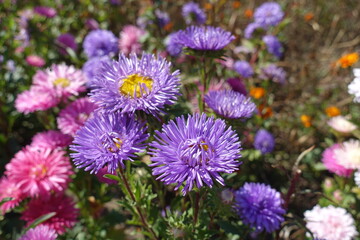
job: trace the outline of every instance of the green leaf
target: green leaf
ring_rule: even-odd
[[[26,228],[26,231],[30,229],[35,227],[45,221],[56,215],[56,212],[52,212],[41,216],[34,221],[30,226]]]
[[[114,180],[118,182],[122,181],[121,180],[118,176],[110,174],[105,174],[104,177],[109,179]]]

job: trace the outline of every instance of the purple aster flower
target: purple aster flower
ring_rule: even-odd
[[[73,35],[69,33],[64,33],[66,34],[61,34],[56,40],[56,41],[59,45],[60,49],[60,53],[64,55],[68,54],[67,53],[66,49],[69,48],[73,50],[74,51],[76,51],[78,46]]]
[[[250,64],[246,61],[236,61],[233,66],[233,69],[241,76],[247,78],[247,77],[251,77],[254,73],[253,69]]]
[[[255,30],[260,29],[265,29],[260,24],[256,23],[251,23],[248,25],[247,26],[244,31],[244,36],[246,39],[250,39],[255,31]]]
[[[148,138],[148,134],[145,133],[146,129],[145,123],[138,122],[133,116],[127,115],[123,115],[119,113],[112,113],[110,114],[96,114],[86,122],[84,126],[78,130],[70,149],[77,153],[71,153],[74,163],[79,168],[85,168],[85,172],[90,170],[90,173],[96,173],[106,165],[109,173],[114,173],[118,167],[125,168],[123,161],[128,160],[132,161],[133,157],[137,156],[134,154],[144,150],[146,146],[143,142]]]
[[[107,56],[104,56],[100,57],[95,57],[91,58],[83,65],[82,70],[84,72],[88,79],[87,85],[90,86],[91,86],[92,82],[95,77],[99,72],[104,62],[111,63],[111,61],[109,57]]]
[[[255,23],[257,23],[264,27],[273,26],[275,26],[280,23],[284,16],[284,12],[282,11],[281,7],[278,3],[274,2],[268,2],[264,3],[255,10],[254,17]]]
[[[277,66],[273,64],[271,64],[264,68],[262,68],[262,73],[259,77],[264,80],[271,80],[274,82],[284,84],[286,81],[286,73],[283,68]]]
[[[221,50],[232,41],[236,38],[229,32],[219,27],[205,26],[188,26],[185,30],[181,30],[177,32],[176,37],[176,42],[179,44],[194,50]]]
[[[278,38],[272,35],[267,35],[262,38],[262,39],[266,45],[267,49],[270,54],[272,54],[278,58],[281,58],[283,53],[283,50],[281,42],[278,39]]]
[[[157,19],[157,23],[161,28],[165,26],[170,22],[170,18],[168,13],[160,10],[158,9],[155,10],[155,15]]]
[[[240,93],[230,90],[220,90],[218,91],[211,91],[206,95],[204,99],[206,103],[215,113],[224,117],[233,119],[242,118],[250,118],[253,114],[256,109],[256,105],[251,101],[251,98],[248,98],[244,95]]]
[[[280,224],[284,221],[283,215],[286,213],[282,206],[282,200],[279,192],[267,185],[258,183],[245,183],[244,186],[235,192],[235,208],[243,222],[251,227],[256,229],[257,232],[260,232],[264,230],[269,233],[280,228]]]
[[[136,110],[142,110],[148,113],[157,114],[166,104],[172,104],[176,101],[179,90],[180,81],[178,77],[179,71],[177,70],[173,72],[170,71],[171,63],[160,57],[157,58],[153,55],[144,53],[139,60],[136,54],[131,53],[128,59],[124,54],[119,56],[119,61],[113,61],[110,63],[104,62],[102,67],[96,78],[92,80],[90,98],[106,111],[113,112],[117,111],[126,112],[133,112]]]
[[[83,44],[84,51],[88,58],[104,56],[104,55],[108,55],[112,53],[114,54],[118,52],[118,40],[112,32],[105,30],[92,30],[85,38]]]
[[[50,18],[52,18],[56,16],[57,12],[54,8],[43,6],[38,6],[34,8],[34,12],[39,15],[44,16]]]
[[[37,227],[30,229],[18,240],[54,240],[57,238],[57,234],[55,230],[46,225],[38,225]]]
[[[196,114],[193,116],[189,115],[186,121],[183,116],[170,121],[167,125],[163,125],[162,132],[156,131],[156,140],[150,143],[151,148],[150,152],[153,163],[149,166],[154,167],[152,171],[154,175],[160,175],[156,178],[166,184],[171,184],[176,183],[175,191],[184,183],[185,185],[182,191],[183,195],[192,190],[195,184],[199,189],[205,184],[212,188],[214,179],[222,185],[224,185],[224,181],[219,172],[231,173],[237,170],[240,163],[237,159],[241,157],[240,153],[241,147],[238,136],[235,131],[227,127],[225,121],[208,117],[204,114]]]
[[[275,140],[272,134],[264,129],[260,129],[255,135],[254,144],[255,149],[260,150],[262,154],[264,154],[272,152],[275,146]]]
[[[176,40],[176,35],[177,33],[175,32],[170,34],[165,41],[166,49],[169,54],[174,57],[179,56],[182,51],[183,46],[177,43]]]
[[[95,19],[91,18],[89,19],[87,19],[85,23],[85,24],[88,28],[92,30],[96,30],[99,29],[99,24]]]
[[[231,78],[227,79],[227,82],[231,87],[233,91],[238,92],[244,95],[247,95],[247,92],[246,87],[244,83],[241,78]]]
[[[206,21],[206,15],[203,9],[200,8],[199,4],[192,2],[190,2],[182,6],[182,15],[184,18],[187,24],[191,24],[193,23],[200,24],[204,24]]]

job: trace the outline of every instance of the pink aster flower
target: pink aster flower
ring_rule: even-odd
[[[26,62],[31,66],[37,67],[41,67],[45,65],[45,60],[42,58],[38,56],[34,55],[31,55],[26,57]]]
[[[96,176],[100,182],[101,182],[109,184],[117,184],[118,182],[116,181],[105,177],[104,175],[109,174],[107,170],[107,167],[102,167],[104,168],[100,169],[96,175]]]
[[[55,240],[57,237],[56,231],[53,229],[45,225],[40,225],[27,231],[19,240]]]
[[[322,208],[317,205],[311,210],[306,211],[304,214],[306,223],[306,227],[313,233],[314,237],[322,239],[331,240],[351,240],[358,235],[353,217],[344,209],[339,207],[335,207],[331,205],[327,207]]]
[[[74,136],[77,130],[84,125],[85,121],[90,117],[91,117],[97,106],[95,103],[90,102],[89,98],[85,97],[86,98],[82,98],[78,99],[70,104],[64,109],[59,113],[59,117],[57,119],[58,127],[64,134],[68,134]]]
[[[61,150],[54,150],[42,148],[34,149],[36,148],[27,147],[17,153],[13,159],[5,166],[6,170],[5,173],[11,181],[16,182],[18,187],[25,195],[34,197],[35,196],[47,197],[52,191],[57,192],[63,191],[67,186],[68,182],[70,182],[70,176],[72,173],[70,161],[68,157],[64,156],[65,152]]]
[[[31,225],[34,220],[41,216],[53,212],[57,213],[52,217],[40,224],[45,225],[55,230],[59,234],[66,232],[66,228],[70,228],[74,226],[77,220],[79,213],[78,209],[75,208],[73,200],[65,195],[61,194],[50,195],[50,198],[35,198],[30,201],[28,205],[21,218],[27,222],[27,226]]]
[[[33,78],[33,85],[43,86],[45,88],[50,89],[55,91],[58,98],[65,98],[71,95],[77,95],[81,92],[85,91],[86,89],[84,85],[88,81],[85,75],[82,71],[77,69],[73,66],[68,66],[64,64],[56,65],[55,64],[50,67],[44,71],[37,71]]]
[[[2,177],[0,181],[0,201],[1,201],[5,198],[9,198],[11,196],[12,200],[6,202],[0,206],[0,211],[3,215],[4,214],[9,210],[13,208],[19,204],[19,202],[21,202],[23,198],[23,194],[21,190],[17,187],[17,185],[14,181],[10,181],[7,177]]]
[[[125,25],[123,29],[120,34],[119,43],[119,48],[124,54],[128,54],[132,52],[136,53],[140,53],[141,51],[141,44],[139,41],[141,37],[145,34],[145,31],[133,25]]]
[[[353,171],[352,169],[348,169],[343,166],[340,163],[339,165],[339,160],[335,155],[335,150],[341,148],[341,145],[339,144],[334,144],[334,145],[328,148],[323,152],[322,157],[322,161],[327,169],[331,172],[332,172],[340,176],[346,177],[350,177]]]
[[[42,87],[36,86],[32,86],[30,89],[25,91],[18,95],[15,101],[15,106],[17,110],[18,111],[26,114],[37,111],[44,111],[53,107],[57,105],[60,101],[60,99],[56,97],[56,93],[53,90]]]
[[[358,140],[350,139],[349,141],[342,143],[340,147],[334,150],[334,155],[337,160],[338,158],[338,163],[344,167],[350,169],[360,169],[360,141]]]
[[[59,131],[54,130],[51,130],[39,133],[38,133],[32,138],[32,142],[30,146],[36,148],[47,148],[51,149],[64,148],[70,145],[72,141],[72,137],[66,134],[64,134]]]

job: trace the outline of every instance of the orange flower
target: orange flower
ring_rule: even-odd
[[[265,104],[261,104],[258,106],[259,114],[263,119],[265,119],[271,117],[273,114],[273,112],[271,108],[264,105]]]
[[[327,116],[332,117],[333,117],[337,116],[341,114],[340,109],[335,106],[330,106],[326,108],[325,111],[327,115]]]
[[[174,25],[174,23],[172,22],[170,22],[163,27],[165,31],[166,31],[170,32],[172,29]]]
[[[246,9],[244,14],[246,18],[250,19],[251,18],[253,17],[253,10],[249,9]]]
[[[338,65],[339,63],[342,68],[347,68],[355,64],[359,59],[359,54],[355,52],[353,53],[352,53],[342,56],[338,61]]]
[[[211,10],[213,6],[212,5],[211,3],[206,3],[205,2],[204,7],[206,10]]]
[[[265,89],[260,87],[252,87],[250,90],[250,94],[249,92],[250,96],[251,96],[256,99],[262,98],[265,94]]]
[[[314,18],[314,14],[310,12],[308,14],[307,12],[304,16],[305,21],[307,21],[307,22],[313,19]]]
[[[311,117],[307,115],[301,115],[300,119],[301,119],[302,124],[307,128],[311,126],[312,125],[311,122]]]
[[[234,9],[235,8],[236,9],[240,7],[241,5],[240,1],[234,1],[232,5]]]

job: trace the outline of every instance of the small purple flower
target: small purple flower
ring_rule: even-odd
[[[146,128],[145,123],[138,122],[133,116],[127,115],[123,115],[119,113],[115,113],[111,114],[96,114],[86,122],[84,126],[78,130],[70,149],[77,153],[70,153],[77,168],[85,168],[85,170],[95,174],[104,167],[107,166],[107,173],[114,173],[118,167],[125,168],[123,161],[128,160],[132,161],[132,158],[136,157],[135,153],[143,151],[146,147],[143,142],[148,138],[148,134],[146,134]]]
[[[101,68],[102,68],[104,62],[111,63],[111,61],[109,57],[107,56],[104,56],[100,57],[95,57],[91,58],[83,65],[82,70],[84,72],[88,79],[87,86],[91,86],[92,84],[92,82],[97,74],[99,73]]]
[[[262,154],[264,154],[272,152],[275,146],[275,140],[272,134],[264,129],[260,129],[255,135],[254,144],[255,149],[260,150]]]
[[[182,15],[184,18],[186,23],[189,24],[195,23],[198,24],[204,24],[206,21],[206,15],[203,9],[200,8],[199,4],[192,2],[190,2],[182,6]]]
[[[176,35],[177,33],[175,32],[170,34],[165,41],[166,49],[169,54],[174,57],[179,56],[182,51],[183,46],[177,43],[176,40]]]
[[[238,92],[246,96],[247,94],[246,86],[245,85],[241,78],[230,78],[226,80],[228,81],[227,82],[231,87],[233,91]]]
[[[275,26],[280,23],[284,16],[284,12],[282,11],[281,7],[278,3],[274,2],[267,2],[265,3],[264,3],[255,10],[254,17],[255,23],[257,23],[264,27]]]
[[[233,69],[241,76],[245,78],[251,77],[254,73],[253,69],[250,64],[246,61],[236,61],[234,64]]]
[[[105,55],[114,54],[118,52],[118,40],[112,32],[105,30],[92,30],[85,38],[83,44],[84,51],[88,58],[96,57],[100,57]]]
[[[272,54],[278,58],[281,58],[283,54],[283,48],[281,43],[278,39],[278,38],[272,35],[265,35],[262,39],[266,45],[269,53]]]
[[[85,23],[85,24],[88,28],[92,30],[96,30],[99,29],[99,24],[95,19],[91,18],[89,19],[87,19]]]
[[[243,222],[251,227],[256,229],[256,232],[260,232],[264,230],[269,233],[280,228],[280,224],[284,221],[283,215],[286,213],[282,206],[282,200],[279,192],[267,185],[258,183],[245,183],[244,186],[235,192],[235,208],[238,214]]]
[[[248,39],[252,38],[252,36],[255,31],[255,30],[260,29],[265,29],[260,24],[256,23],[251,23],[248,25],[247,26],[244,31],[244,36],[247,40]]]
[[[90,96],[95,103],[102,107],[104,111],[114,112],[119,111],[124,112],[133,112],[136,110],[142,110],[148,113],[157,114],[165,105],[174,103],[179,95],[179,89],[180,81],[178,77],[179,71],[170,72],[171,63],[160,57],[157,58],[153,55],[144,53],[139,60],[136,54],[131,53],[128,59],[124,54],[119,56],[119,61],[113,61],[110,63],[104,62],[99,73],[90,86],[92,88]]]
[[[279,67],[278,68],[275,64],[271,64],[264,68],[262,68],[262,73],[259,77],[264,80],[272,80],[272,81],[277,83],[284,84],[286,81],[286,73],[283,68]]]
[[[170,21],[170,18],[168,13],[160,10],[158,9],[155,10],[155,15],[157,20],[157,24],[162,28],[167,25]]]
[[[217,114],[226,118],[236,119],[239,118],[250,118],[253,114],[256,109],[256,105],[251,101],[251,98],[248,98],[244,95],[234,91],[230,90],[220,90],[218,91],[211,91],[206,95],[204,100],[209,107]]]
[[[55,240],[57,237],[58,236],[55,230],[46,225],[38,225],[37,227],[29,229],[19,240]]]
[[[241,145],[238,137],[235,131],[227,127],[225,121],[218,119],[210,118],[205,115],[194,114],[193,116],[189,115],[186,121],[183,116],[170,121],[169,123],[163,126],[162,131],[156,131],[156,140],[150,143],[151,148],[150,152],[153,170],[153,175],[160,175],[156,178],[166,184],[176,184],[175,191],[184,184],[182,191],[183,195],[192,190],[195,184],[199,188],[203,187],[204,183],[212,188],[214,179],[222,185],[224,185],[224,181],[219,172],[231,173],[237,170],[240,164],[236,159],[240,158]]]
[[[176,40],[175,42],[179,44],[194,50],[221,50],[232,41],[236,38],[229,32],[219,27],[205,26],[188,26],[185,30],[181,30],[177,32],[176,36]]]
[[[39,15],[44,16],[50,18],[52,18],[56,16],[57,15],[57,11],[53,8],[44,6],[38,6],[34,8],[34,12]]]
[[[66,34],[62,34],[59,36],[58,37],[56,41],[59,45],[60,49],[59,49],[61,54],[65,55],[67,54],[67,50],[65,49],[69,48],[73,50],[74,51],[76,51],[78,46],[73,35],[69,33],[64,33]]]

